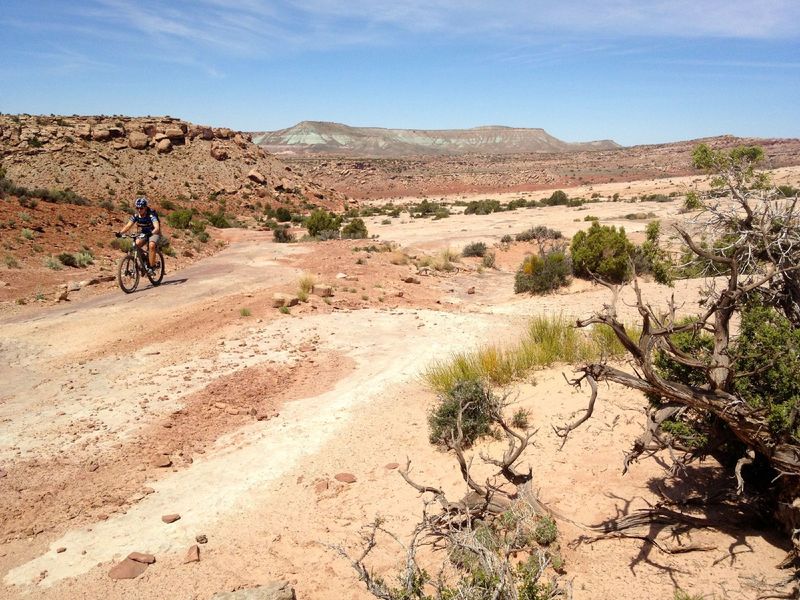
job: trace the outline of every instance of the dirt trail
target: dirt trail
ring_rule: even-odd
[[[562,294],[541,298],[513,297],[510,270],[425,279],[392,305],[374,302],[354,311],[337,293],[331,306],[317,299],[284,316],[268,305],[273,291],[295,289],[304,265],[328,265],[346,272],[356,267],[328,254],[333,245],[274,245],[263,232],[231,232],[231,246],[217,255],[169,276],[160,288],[101,296],[9,318],[0,323],[0,471],[0,573],[3,598],[207,598],[218,591],[287,577],[301,598],[369,598],[347,565],[328,551],[325,543],[356,543],[360,526],[382,513],[391,529],[408,532],[422,509],[417,495],[388,465],[412,458],[417,479],[460,490],[457,464],[428,445],[425,418],[433,396],[420,385],[419,374],[430,361],[483,343],[515,339],[530,314],[544,312],[584,316],[605,300],[604,290],[580,285]],[[638,431],[643,399],[629,391],[609,390],[593,424],[577,432],[565,452],[549,428],[583,407],[586,398],[565,386],[559,369],[542,372],[519,388],[519,403],[530,410],[541,432],[528,456],[544,499],[579,521],[596,523],[620,510],[646,506],[667,476],[655,462],[644,463],[623,479],[619,473],[619,451]],[[698,592],[748,598],[745,576],[778,574],[764,565],[778,563],[782,550],[754,530],[698,533],[714,551],[664,557],[642,549],[637,539],[565,548],[569,573],[576,581],[575,597],[669,597],[676,584]],[[560,209],[478,217],[453,217],[444,225],[400,224],[380,232],[417,248],[443,247],[481,238],[496,242],[502,234],[540,224],[575,223],[575,212]],[[134,551],[155,553],[158,562],[137,580],[115,582],[106,575],[113,562]],[[199,563],[183,564],[183,555],[199,534],[208,536]],[[698,284],[690,282],[675,287],[678,298],[694,297]],[[365,295],[383,283],[364,274],[358,283]],[[659,303],[666,298],[665,289],[648,283],[643,290]],[[378,569],[392,568],[396,553],[378,554]],[[340,471],[355,474],[356,483],[346,484],[333,479]],[[584,533],[564,523],[565,543]],[[182,519],[168,526],[160,516],[178,512]],[[731,558],[726,549],[739,543],[743,552]],[[714,573],[699,582],[694,574],[714,568]],[[253,317],[241,316],[242,307],[253,307]],[[620,586],[634,574],[638,586]],[[467,285],[476,287],[474,295],[460,293]],[[677,208],[658,206],[664,215]],[[168,457],[169,467],[154,466]]]

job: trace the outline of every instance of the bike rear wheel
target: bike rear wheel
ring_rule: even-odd
[[[126,293],[132,293],[137,288],[139,281],[139,273],[134,258],[128,254],[120,259],[118,267],[117,280],[119,287]]]
[[[158,266],[153,269],[153,274],[147,273],[147,277],[153,286],[158,286],[162,282],[165,272],[164,258],[161,250],[156,250],[156,256],[157,264]]]

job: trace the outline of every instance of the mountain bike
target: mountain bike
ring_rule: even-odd
[[[123,234],[121,238],[127,238],[131,240],[131,246],[120,260],[118,264],[117,283],[124,293],[132,293],[137,289],[141,276],[145,275],[153,286],[157,286],[162,282],[165,272],[164,257],[160,248],[156,248],[156,266],[149,272],[146,252],[135,244],[136,240],[140,238],[141,234]]]

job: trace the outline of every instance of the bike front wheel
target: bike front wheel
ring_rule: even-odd
[[[153,268],[153,274],[147,273],[147,277],[153,286],[157,286],[162,282],[165,272],[164,258],[161,250],[157,250],[156,253],[157,266]]]
[[[118,267],[117,280],[119,287],[126,293],[132,293],[137,288],[139,281],[139,275],[134,258],[128,255],[120,259]]]

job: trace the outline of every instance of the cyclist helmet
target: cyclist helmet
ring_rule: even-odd
[[[146,207],[148,206],[148,202],[146,198],[144,197],[140,197],[136,199],[135,203],[136,209]]]

